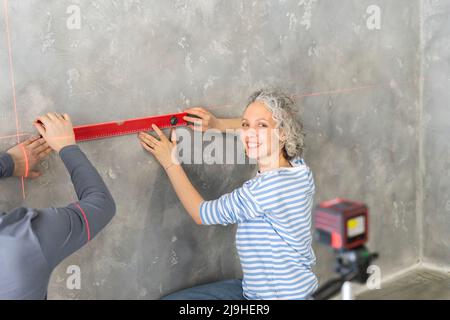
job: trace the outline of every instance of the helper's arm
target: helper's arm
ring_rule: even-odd
[[[39,132],[47,142],[52,149],[59,153],[72,179],[79,201],[62,208],[50,208],[42,210],[35,210],[39,212],[32,221],[34,231],[41,245],[41,249],[49,264],[53,268],[65,258],[80,248],[99,233],[108,223],[115,213],[116,207],[113,199],[101,177],[97,171],[75,143],[75,139],[70,117],[66,114],[60,115],[53,112],[39,118],[35,125]]]
[[[95,237],[112,219],[116,211],[115,203],[111,195],[99,174],[78,146],[74,145],[63,147],[59,153],[70,175],[78,197],[79,201],[62,208],[51,208],[39,210],[39,214],[33,221],[33,229],[40,242],[43,253],[52,268],[59,264],[61,261],[73,253]]]

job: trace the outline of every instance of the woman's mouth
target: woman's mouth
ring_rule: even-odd
[[[258,148],[261,144],[260,143],[252,142],[247,142],[247,147],[250,149]]]

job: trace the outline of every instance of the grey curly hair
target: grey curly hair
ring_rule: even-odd
[[[284,132],[286,139],[284,142],[282,149],[283,155],[288,161],[298,157],[303,157],[304,147],[304,139],[305,135],[302,123],[297,121],[294,114],[297,112],[296,106],[294,100],[284,93],[277,89],[263,89],[255,92],[250,96],[247,107],[254,102],[258,101],[264,103],[267,108],[272,112],[273,119],[277,122],[277,128]]]

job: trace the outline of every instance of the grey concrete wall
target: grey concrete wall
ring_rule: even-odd
[[[450,1],[426,1],[424,3],[424,17],[423,21],[424,35],[424,58],[423,62],[424,78],[423,99],[424,103],[423,110],[423,124],[424,128],[423,147],[423,171],[424,181],[423,196],[424,200],[423,215],[423,251],[424,261],[447,267],[450,262],[449,252],[450,244],[448,233],[450,226],[449,212],[450,212],[450,128],[449,122],[450,116],[449,100],[450,96],[449,86],[450,82],[450,31]]]
[[[370,248],[382,254],[378,262],[384,275],[400,270],[415,263],[419,254],[416,169],[418,165],[418,145],[420,46],[419,1],[312,0],[256,1],[235,0],[169,1],[58,1],[16,0],[9,7],[20,131],[32,131],[30,123],[36,115],[53,110],[70,113],[76,124],[113,120],[178,111],[190,105],[229,106],[213,110],[219,116],[240,116],[249,93],[263,86],[279,86],[298,96],[308,137],[306,159],[314,171],[317,189],[316,202],[339,196],[366,202],[371,210]],[[201,227],[194,224],[183,210],[162,170],[152,157],[144,153],[133,136],[129,136],[80,144],[82,148],[100,171],[116,200],[118,211],[116,218],[100,236],[64,262],[52,276],[49,298],[129,298],[154,299],[179,288],[240,275],[241,271],[234,247],[234,227]],[[26,200],[22,201],[19,181],[11,178],[1,183],[0,210],[20,205],[40,207],[64,205],[76,198],[60,160],[54,155],[42,165],[45,175],[38,180],[26,183]],[[230,165],[186,165],[188,174],[205,198],[212,199],[239,186],[254,174],[254,166]],[[6,42],[0,41],[0,76],[1,134],[15,134]],[[327,248],[315,245],[318,262],[316,270],[322,282],[332,276],[333,257]],[[79,265],[82,273],[82,290],[66,289],[66,270],[69,265]],[[80,30],[68,30],[66,8],[74,3],[82,9],[82,25]],[[381,30],[369,30],[366,25],[368,6],[375,4],[382,8]],[[2,139],[3,150],[14,141]],[[305,94],[353,88],[310,96]],[[0,14],[0,31],[4,32],[4,18]]]

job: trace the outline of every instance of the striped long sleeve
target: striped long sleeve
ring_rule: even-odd
[[[311,213],[315,188],[311,170],[304,163],[301,158],[291,162],[294,168],[282,168],[263,173],[248,181],[241,187],[215,200],[203,202],[200,209],[200,214],[203,224],[239,224],[236,236],[236,243],[244,275],[243,284],[244,296],[248,299],[305,299],[316,290],[318,281],[312,270],[315,260],[315,256],[312,247],[311,220]]]

